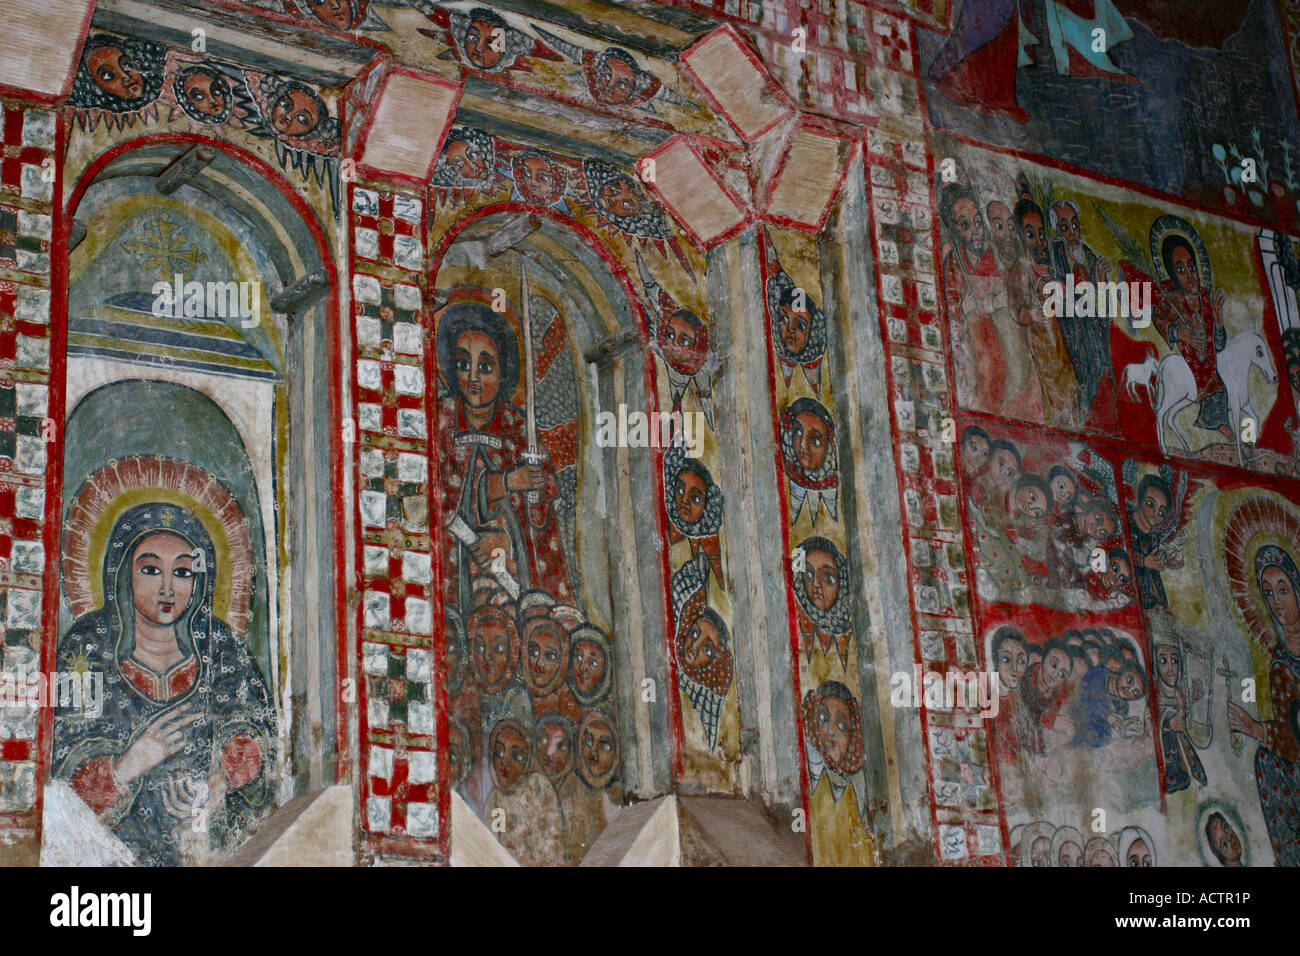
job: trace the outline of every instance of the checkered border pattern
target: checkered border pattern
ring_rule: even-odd
[[[975,668],[977,661],[955,462],[955,401],[947,363],[948,348],[936,266],[938,235],[933,215],[932,171],[935,167],[924,128],[916,118],[911,137],[891,136],[878,129],[868,129],[866,154],[874,245],[898,454],[898,474],[905,512],[904,541],[917,628],[916,645],[927,670],[944,673],[948,667]],[[921,713],[931,785],[937,855],[949,865],[1002,865],[1005,823],[990,764],[987,734],[977,709],[959,707],[951,709],[925,708]],[[895,74],[897,87],[902,96],[919,82],[918,76]]]
[[[43,594],[47,502],[57,500],[58,489],[48,487],[47,465],[60,451],[60,431],[50,417],[50,256],[56,164],[55,135],[57,112],[0,100],[0,642],[5,670],[41,668],[43,611],[52,596]],[[38,711],[0,711],[0,828],[35,831],[39,826],[39,759],[42,730]]]
[[[351,422],[344,422],[345,446],[355,482],[361,558],[355,582],[361,598],[359,709],[362,828],[373,850],[381,854],[430,856],[439,852],[441,831],[435,716],[434,595],[432,576],[431,496],[425,368],[426,326],[423,228],[425,207],[423,197],[354,183],[349,196],[353,267],[352,273],[353,403]]]

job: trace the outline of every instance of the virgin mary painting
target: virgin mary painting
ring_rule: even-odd
[[[1234,703],[1229,703],[1229,727],[1261,742],[1254,761],[1261,808],[1278,866],[1300,866],[1300,746],[1300,727],[1296,724],[1300,711],[1300,573],[1291,554],[1274,544],[1261,547],[1255,556],[1255,576],[1273,628],[1273,641],[1263,649],[1270,653],[1269,682],[1274,719],[1260,722]]]
[[[117,518],[103,552],[103,605],[80,616],[58,644],[59,666],[104,675],[103,714],[92,719],[71,708],[58,708],[54,715],[53,775],[65,781],[144,865],[178,865],[232,847],[248,827],[271,806],[276,719],[268,688],[242,637],[213,612],[219,570],[216,551],[206,528],[188,509],[155,501],[130,507]]]

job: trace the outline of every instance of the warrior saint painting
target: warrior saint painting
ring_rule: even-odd
[[[68,706],[55,709],[52,774],[70,787],[143,865],[172,865],[201,860],[212,852],[233,848],[241,834],[269,808],[273,800],[275,715],[268,687],[242,636],[213,611],[222,570],[208,530],[190,509],[155,501],[128,508],[116,520],[102,556],[103,606],[79,617],[58,644],[60,667],[105,675],[102,713],[94,718]]]

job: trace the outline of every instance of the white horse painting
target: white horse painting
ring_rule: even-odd
[[[1166,428],[1173,432],[1185,453],[1190,453],[1188,442],[1176,425],[1175,418],[1186,407],[1197,404],[1197,388],[1192,371],[1181,354],[1175,352],[1158,359],[1154,357],[1125,367],[1124,384],[1131,398],[1137,400],[1137,388],[1145,386],[1150,394],[1154,380],[1154,397],[1152,403],[1156,413],[1157,431],[1162,453],[1167,455]],[[1251,429],[1257,435],[1261,423],[1250,404],[1249,389],[1250,368],[1257,367],[1271,385],[1277,383],[1277,373],[1263,336],[1248,332],[1233,336],[1217,354],[1217,370],[1226,390],[1230,424],[1234,435],[1238,464],[1244,466],[1242,431],[1244,420],[1253,422]]]

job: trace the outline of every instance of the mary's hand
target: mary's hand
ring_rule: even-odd
[[[113,768],[114,777],[120,785],[125,785],[152,769],[164,760],[178,752],[184,747],[186,738],[185,727],[198,719],[200,715],[192,712],[184,705],[175,710],[159,714],[134,741]]]

